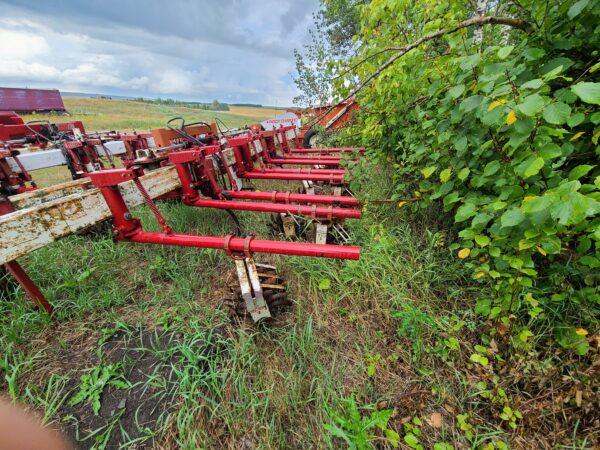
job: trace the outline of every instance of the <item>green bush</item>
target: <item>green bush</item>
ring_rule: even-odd
[[[428,208],[434,202],[441,204],[458,236],[449,248],[471,268],[476,282],[494,284],[495,297],[482,299],[474,307],[476,311],[513,329],[515,346],[529,347],[537,331],[550,324],[556,343],[581,355],[588,351],[587,330],[597,327],[600,302],[600,176],[598,140],[600,136],[600,83],[594,81],[600,72],[600,2],[583,0],[551,3],[539,1],[497,2],[492,13],[525,21],[530,25],[521,29],[502,26],[467,27],[426,42],[400,58],[357,94],[363,111],[361,123],[349,133],[360,132],[364,144],[385,163],[395,165],[396,199],[419,196],[421,201],[398,205],[407,208]],[[359,63],[353,72],[336,80],[339,96],[351,94],[350,87],[363,81],[403,46],[439,29],[449,29],[473,15],[467,6],[446,2],[379,0],[361,8],[362,28],[358,55],[344,66]]]

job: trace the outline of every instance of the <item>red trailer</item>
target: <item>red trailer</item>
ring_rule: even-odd
[[[304,148],[313,148],[318,147],[317,142],[318,142],[317,129],[314,127],[317,123],[326,130],[339,128],[344,126],[348,123],[352,116],[360,107],[355,99],[350,99],[335,105],[326,105],[318,107],[307,108],[303,110],[288,110],[288,112],[293,112],[301,119],[304,115],[305,121],[299,134],[299,138],[302,140]]]
[[[47,112],[51,111],[58,112],[66,112],[66,110],[59,90],[55,89],[28,89],[0,87],[0,111],[14,111],[18,113],[25,114],[36,112]]]

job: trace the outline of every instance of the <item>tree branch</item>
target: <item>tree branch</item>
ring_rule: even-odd
[[[352,67],[355,68],[369,59],[385,52],[392,51],[397,52],[381,65],[377,69],[350,92],[340,103],[347,101],[354,96],[361,90],[371,81],[377,77],[397,60],[412,50],[424,43],[438,38],[444,35],[453,33],[465,28],[474,26],[491,25],[505,25],[510,27],[519,29],[529,34],[534,31],[532,26],[527,22],[521,19],[507,17],[485,16],[476,16],[467,20],[460,22],[456,26],[436,31],[425,36],[408,45],[400,47],[388,47],[364,58]],[[319,121],[335,108],[335,104],[312,122],[310,126]]]

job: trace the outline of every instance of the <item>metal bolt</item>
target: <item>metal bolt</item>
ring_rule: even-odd
[[[130,212],[126,212],[125,214],[124,212],[124,219],[129,220],[133,219],[132,218],[131,214]]]

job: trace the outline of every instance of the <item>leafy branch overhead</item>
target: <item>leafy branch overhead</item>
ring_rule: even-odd
[[[384,71],[393,65],[398,59],[427,42],[437,39],[447,34],[454,33],[462,29],[476,26],[491,25],[503,25],[519,29],[527,33],[533,32],[532,26],[527,22],[521,19],[506,17],[484,16],[477,16],[470,19],[459,22],[456,26],[439,30],[431,33],[418,39],[410,44],[403,46],[386,47],[371,54],[361,59],[334,77],[336,79],[344,77],[366,62],[384,53],[395,52],[392,56],[377,68],[349,92],[341,101],[342,102],[352,98]],[[333,107],[328,109],[319,116],[319,120],[333,110]]]

